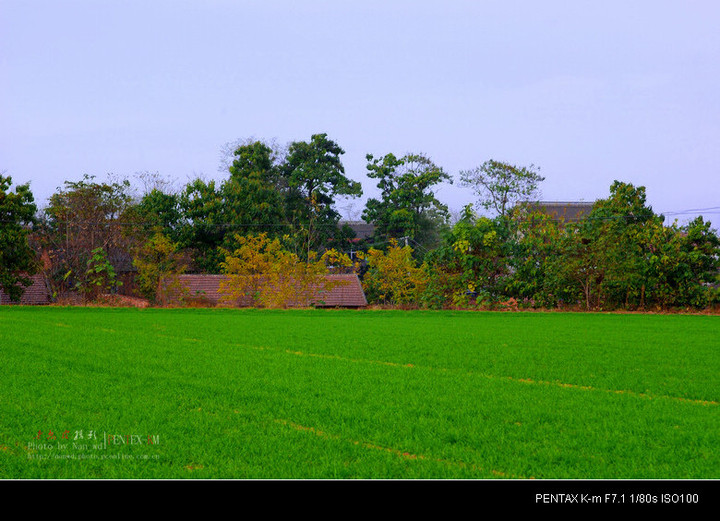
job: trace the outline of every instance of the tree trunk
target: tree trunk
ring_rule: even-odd
[[[644,310],[645,308],[645,300],[644,302],[645,296],[645,285],[644,283],[641,287],[640,307]]]
[[[584,288],[583,287],[586,299],[586,308],[588,311],[591,309],[590,302],[590,296],[591,280],[589,279],[583,284]]]

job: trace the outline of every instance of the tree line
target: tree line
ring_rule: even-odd
[[[424,154],[367,156],[367,176],[376,181],[380,196],[368,199],[361,217],[375,226],[372,237],[359,241],[350,227],[341,225],[336,205],[340,197],[361,197],[361,184],[347,177],[341,158],[345,151],[325,134],[314,134],[309,141],[296,141],[283,148],[255,138],[234,145],[225,180],[217,182],[196,178],[176,190],[156,175],[144,174],[145,192],[135,197],[129,180],[101,182],[87,175],[78,181],[66,181],[39,210],[28,185],[12,186],[12,178],[0,175],[0,289],[17,301],[34,273],[42,272],[55,299],[71,295],[86,301],[113,291],[139,295],[162,304],[159,281],[186,272],[228,274],[237,284],[226,290],[229,296],[249,295],[244,285],[255,276],[275,274],[275,297],[266,292],[253,305],[278,306],[291,297],[283,274],[294,273],[296,279],[340,270],[358,272],[370,303],[399,307],[500,309],[533,308],[635,309],[704,308],[720,303],[718,272],[720,268],[720,237],[701,216],[686,225],[666,225],[646,202],[645,187],[614,181],[607,198],[596,201],[591,210],[579,220],[565,221],[543,211],[535,202],[543,179],[534,166],[520,167],[492,159],[473,169],[460,172],[459,181],[477,195],[477,205],[494,217],[480,216],[470,204],[453,223],[448,208],[435,195],[437,185],[454,179]]]

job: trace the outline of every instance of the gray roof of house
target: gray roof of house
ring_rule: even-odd
[[[341,227],[345,225],[349,226],[353,230],[355,234],[356,238],[363,239],[370,237],[374,234],[375,229],[375,225],[371,223],[367,223],[364,221],[340,221],[337,225]]]
[[[591,212],[594,202],[561,202],[539,201],[537,202],[528,203],[528,209],[532,211],[540,211],[545,213],[557,220],[565,222],[576,222],[587,216]]]

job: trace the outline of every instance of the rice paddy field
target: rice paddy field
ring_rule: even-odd
[[[720,317],[679,315],[310,310],[152,309],[33,307],[0,308],[0,478],[32,479],[225,479],[720,479]]]

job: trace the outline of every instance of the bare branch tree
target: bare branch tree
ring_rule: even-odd
[[[489,160],[474,169],[460,172],[461,184],[471,188],[479,198],[479,205],[488,210],[494,210],[499,216],[504,217],[508,214],[511,208],[520,202],[531,200],[540,196],[538,186],[545,178],[541,176],[535,171],[536,167],[532,164],[528,167],[521,167],[493,160]]]

